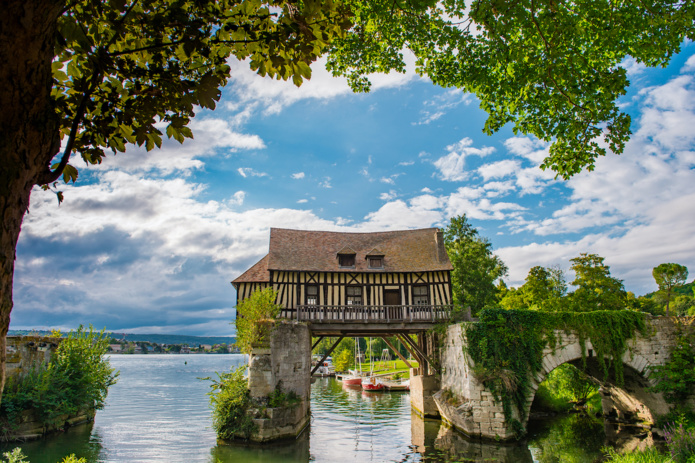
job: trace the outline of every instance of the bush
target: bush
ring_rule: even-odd
[[[274,320],[280,312],[281,306],[275,303],[277,292],[271,288],[267,288],[261,291],[256,291],[249,297],[240,302],[237,307],[237,315],[235,321],[237,335],[236,344],[243,353],[250,353],[254,345],[267,342],[270,334],[270,324],[261,322],[269,320]]]
[[[91,326],[87,332],[81,325],[76,332],[71,332],[67,338],[63,340],[52,356],[47,365],[41,364],[35,365],[25,374],[8,378],[0,407],[0,416],[12,427],[21,413],[26,410],[33,410],[43,423],[53,425],[60,424],[58,418],[62,415],[70,415],[103,408],[109,387],[115,383],[118,375],[104,356],[109,346],[102,332],[96,334]]]
[[[208,393],[212,410],[213,428],[219,438],[229,440],[242,436],[248,438],[256,429],[254,422],[247,412],[251,404],[250,394],[244,372],[247,366],[243,365],[227,373],[217,373],[218,380],[211,379],[212,383],[212,390]]]
[[[606,448],[605,450],[608,457],[608,462],[617,463],[671,463],[669,457],[660,453],[655,448],[649,448],[645,450],[622,454],[611,448]]]
[[[682,421],[677,425],[666,426],[664,430],[664,435],[669,452],[674,463],[688,463],[692,460],[695,460],[695,431],[686,428]]]

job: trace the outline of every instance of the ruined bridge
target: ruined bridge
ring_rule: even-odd
[[[602,406],[604,415],[616,415],[620,417],[635,415],[641,420],[653,422],[656,416],[669,412],[669,407],[660,393],[651,392],[648,388],[654,384],[650,377],[651,367],[665,364],[676,344],[676,325],[672,319],[665,317],[649,317],[646,322],[647,327],[645,335],[636,334],[628,343],[628,347],[621,360],[624,366],[624,381],[622,386],[618,386],[613,378],[605,380],[596,360],[592,355],[593,349],[590,338],[586,341],[587,373],[601,383]],[[449,326],[440,354],[442,369],[440,390],[433,395],[428,411],[433,412],[433,406],[445,422],[468,435],[506,440],[514,438],[514,430],[505,421],[502,403],[494,400],[492,392],[476,379],[464,354],[465,324]],[[556,330],[557,344],[553,347],[547,346],[543,352],[543,366],[537,376],[532,379],[530,392],[526,398],[525,411],[513,410],[514,417],[520,421],[525,428],[528,421],[528,415],[538,387],[551,371],[565,363],[572,363],[579,367],[582,362],[582,351],[578,335]],[[691,405],[695,405],[695,394],[690,399]]]
[[[411,369],[410,396],[412,408],[421,416],[439,418],[466,435],[501,440],[516,439],[515,431],[505,419],[502,403],[494,399],[492,392],[477,380],[464,353],[466,323],[450,325],[443,339],[435,342],[431,333],[422,331],[426,322],[431,328],[440,317],[440,310],[419,311],[397,316],[389,313],[389,320],[383,320],[385,312],[376,311],[366,319],[349,316],[347,308],[334,308],[333,315],[301,315],[294,320],[278,320],[268,345],[256,347],[249,357],[249,387],[251,396],[261,399],[281,385],[283,389],[294,391],[302,400],[302,405],[291,410],[277,410],[268,417],[254,419],[260,430],[251,440],[265,442],[297,435],[309,423],[309,406],[312,336],[339,338],[358,335],[397,336],[401,339],[410,340],[413,355],[421,361],[420,367]],[[664,317],[647,317],[645,335],[637,334],[628,341],[628,347],[621,360],[624,365],[624,382],[620,387],[610,377],[605,381],[596,360],[592,355],[593,347],[590,338],[585,341],[588,373],[601,383],[603,415],[634,416],[652,423],[656,416],[667,413],[670,408],[660,393],[649,391],[651,367],[666,363],[677,342],[677,326],[672,319]],[[525,428],[536,390],[550,372],[566,362],[581,366],[582,352],[578,335],[557,330],[555,347],[546,347],[543,353],[543,367],[534,379],[523,410],[513,410],[513,415]],[[695,394],[689,401],[695,406]]]

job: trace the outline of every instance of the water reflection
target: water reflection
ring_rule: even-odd
[[[268,446],[218,445],[212,428],[207,396],[209,384],[195,378],[214,375],[214,371],[228,371],[230,367],[246,360],[240,356],[187,356],[187,363],[179,356],[116,356],[111,362],[122,372],[119,383],[110,391],[106,408],[98,412],[94,424],[77,426],[47,439],[20,445],[32,463],[54,463],[73,453],[90,463],[133,462],[275,463],[338,462],[413,462],[442,463],[467,461],[534,462],[594,462],[601,458],[601,448],[606,442],[603,420],[577,415],[530,423],[528,440],[519,443],[507,444],[469,439],[434,420],[424,420],[411,412],[409,392],[363,392],[360,387],[347,387],[331,378],[319,379],[311,388],[312,425],[297,439]],[[642,434],[626,440],[624,426],[614,435],[627,446],[645,441]],[[0,445],[0,452],[14,448],[17,444]]]

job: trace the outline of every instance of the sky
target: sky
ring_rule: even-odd
[[[623,63],[632,84],[619,105],[632,116],[633,135],[623,154],[600,157],[593,172],[584,172],[565,182],[538,168],[549,146],[533,137],[515,136],[509,126],[490,137],[481,133],[486,117],[473,94],[437,87],[412,72],[374,76],[370,94],[352,94],[344,80],[331,77],[320,62],[313,66],[313,78],[298,88],[287,82],[258,77],[242,62],[232,62],[232,76],[215,111],[201,110],[190,124],[195,138],[180,144],[172,139],[150,153],[135,146],[95,167],[72,158],[81,175],[76,184],[61,186],[66,200],[59,206],[55,194],[35,188],[18,243],[11,329],[72,329],[83,323],[118,332],[206,335],[234,335],[235,292],[230,282],[267,253],[270,227],[355,232],[392,230],[446,226],[450,218],[464,213],[510,269],[504,280],[510,286],[521,286],[531,266],[558,266],[569,271],[570,259],[584,252],[602,255],[613,276],[622,279],[627,290],[639,295],[656,290],[651,268],[667,261],[695,269],[695,47],[691,42],[664,68],[646,68],[629,59]]]

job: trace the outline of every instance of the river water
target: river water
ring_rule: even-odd
[[[204,462],[208,463],[275,462],[423,462],[436,463],[458,461],[545,462],[600,462],[601,449],[606,443],[603,422],[576,414],[553,421],[530,422],[528,440],[510,445],[469,440],[433,420],[423,420],[411,413],[408,393],[369,393],[356,389],[349,389],[331,378],[318,379],[312,387],[311,402],[312,417],[311,426],[297,440],[264,447],[218,445],[211,424],[208,396],[210,382],[198,378],[211,376],[246,362],[243,355],[113,355],[110,362],[120,373],[119,382],[110,389],[105,408],[97,412],[94,423],[77,426],[43,440],[21,444],[5,444],[0,449],[2,453],[19,445],[32,463],[56,463],[72,452],[90,462]]]

